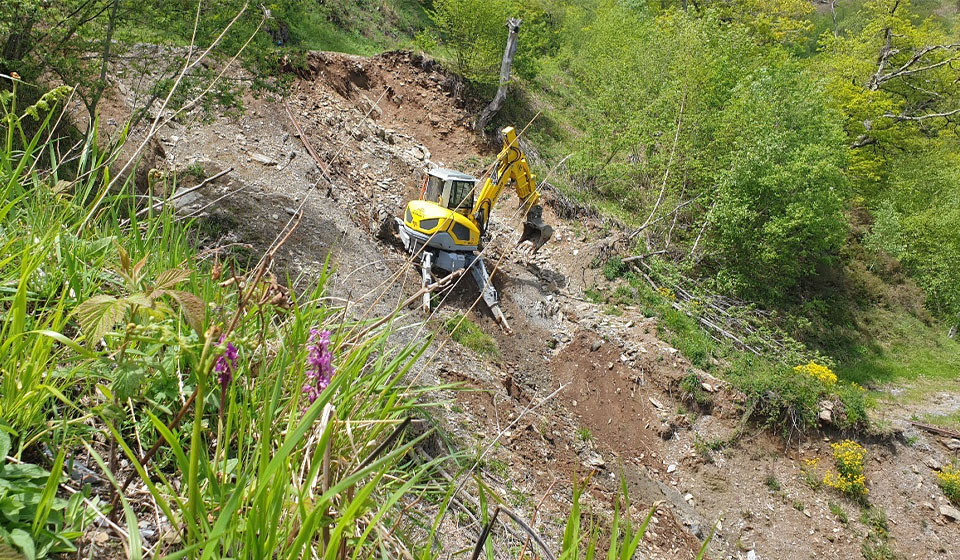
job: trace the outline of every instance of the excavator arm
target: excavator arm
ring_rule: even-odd
[[[538,203],[540,198],[535,177],[532,173],[525,156],[519,146],[515,129],[511,126],[502,129],[503,147],[497,157],[497,164],[491,176],[484,182],[473,208],[473,215],[480,228],[481,234],[485,233],[492,210],[504,188],[509,184],[513,184],[525,216],[524,230],[520,243],[529,243],[534,253],[551,238],[553,229],[542,221],[542,208]]]

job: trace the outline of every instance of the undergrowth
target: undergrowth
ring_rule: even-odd
[[[458,313],[444,321],[444,327],[454,340],[464,346],[472,350],[481,356],[496,357],[500,357],[500,351],[495,340],[481,329],[479,325],[472,321],[463,314]]]
[[[435,472],[440,465],[458,467],[456,455],[413,460],[411,451],[432,433],[429,429],[409,430],[413,418],[425,415],[441,386],[409,385],[407,375],[427,346],[425,340],[401,348],[390,345],[390,323],[351,322],[324,297],[325,273],[306,291],[292,294],[268,271],[269,255],[246,270],[194,245],[190,223],[177,218],[168,206],[138,215],[134,186],[111,171],[121,144],[102,143],[93,127],[85,143],[60,147],[48,132],[66,90],[56,90],[37,105],[18,109],[14,92],[1,92],[0,154],[0,546],[30,559],[77,552],[77,540],[97,517],[114,516],[111,533],[130,558],[306,558],[439,557],[444,515],[452,505],[456,487]],[[609,531],[599,521],[583,527],[577,486],[559,558],[594,557],[602,535],[612,535],[608,549],[633,555],[656,508],[635,528],[628,502],[615,512]],[[478,326],[467,321],[449,324],[453,337],[483,353],[497,351],[491,339],[477,336]],[[161,520],[153,535],[141,534],[139,516],[152,509]],[[80,467],[87,473],[78,484],[70,474]],[[23,123],[32,119],[40,122],[29,135]]]
[[[828,422],[841,430],[862,431],[869,427],[867,411],[872,404],[864,389],[855,383],[840,380],[830,366],[832,362],[779,331],[772,330],[763,334],[759,328],[753,331],[755,337],[775,337],[783,341],[777,353],[767,352],[757,355],[717,341],[699,324],[697,319],[709,294],[681,302],[673,290],[665,285],[679,274],[670,267],[661,264],[663,283],[655,290],[650,283],[650,276],[645,277],[617,258],[612,258],[602,265],[602,274],[617,283],[610,294],[595,289],[587,295],[615,306],[635,306],[645,315],[659,318],[659,336],[677,348],[693,365],[724,377],[746,396],[745,414],[788,439],[818,428],[821,424],[821,404],[830,403]],[[703,389],[698,375],[692,371],[681,381],[680,388],[684,396],[699,406],[710,406],[711,395]],[[745,343],[752,344],[752,339],[744,335]]]

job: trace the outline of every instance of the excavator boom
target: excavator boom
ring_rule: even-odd
[[[502,130],[503,147],[497,157],[497,163],[491,177],[487,179],[480,191],[473,209],[473,214],[482,231],[485,231],[492,210],[504,188],[512,183],[520,200],[520,207],[525,214],[524,229],[520,243],[529,245],[534,253],[552,237],[553,229],[542,221],[542,207],[538,204],[540,197],[537,187],[535,177],[531,171],[525,156],[520,148],[514,127],[507,127]]]

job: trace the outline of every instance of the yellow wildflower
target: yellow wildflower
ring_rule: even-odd
[[[952,465],[946,465],[938,474],[938,481],[941,488],[948,499],[956,505],[960,505],[960,468]]]
[[[657,291],[660,295],[666,299],[673,301],[676,301],[676,296],[670,288],[662,286],[657,289]]]
[[[836,384],[838,379],[836,375],[830,368],[812,361],[807,364],[794,367],[794,371],[799,374],[808,375],[817,379],[826,385],[829,386]]]
[[[865,483],[865,477],[864,470],[866,454],[866,449],[857,442],[850,440],[846,440],[831,445],[837,472],[828,471],[825,475],[823,483],[855,499],[860,500],[864,499],[868,493]]]

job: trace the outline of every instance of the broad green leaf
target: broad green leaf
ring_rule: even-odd
[[[46,480],[49,474],[46,470],[37,465],[29,463],[16,463],[14,464],[8,464],[4,466],[3,471],[4,477],[9,480],[18,478],[36,480]]]
[[[178,290],[170,290],[165,293],[170,295],[180,306],[188,323],[198,334],[202,334],[205,317],[206,307],[202,299],[192,293]]]
[[[176,286],[190,277],[191,271],[184,269],[168,269],[158,274],[154,282],[154,290],[169,290],[175,288]]]
[[[36,559],[35,544],[29,533],[22,529],[17,528],[10,531],[10,537],[13,544],[20,549],[22,553],[27,560],[32,560]]]
[[[119,365],[114,372],[114,377],[111,389],[115,396],[120,401],[125,401],[129,398],[137,395],[147,376],[143,365],[135,363],[126,362]]]
[[[129,305],[135,305],[148,308],[153,305],[153,301],[146,295],[142,293],[136,293],[127,296],[121,299],[122,302]]]
[[[77,306],[73,313],[77,318],[85,338],[85,342],[91,345],[95,344],[122,319],[127,304],[110,295],[102,294],[90,298]]]
[[[5,462],[5,458],[9,453],[11,449],[11,439],[9,434],[5,430],[0,429],[0,463]]]

